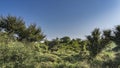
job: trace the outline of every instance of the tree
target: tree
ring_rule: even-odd
[[[45,38],[45,34],[44,36],[40,28],[37,28],[35,24],[30,25],[26,30],[25,33],[26,33],[28,34],[25,34],[25,38],[29,41],[31,42],[34,41],[40,41],[44,39]]]
[[[61,41],[61,43],[69,43],[71,41],[70,37],[66,36],[60,39]]]
[[[114,35],[115,33],[114,40],[114,41],[117,45],[117,47],[113,49],[115,50],[115,51],[120,49],[120,25],[119,25],[115,28]]]
[[[18,40],[20,41],[25,40],[31,42],[36,41],[40,41],[44,39],[45,35],[44,36],[40,28],[37,28],[36,25],[31,25],[27,28],[24,21],[22,21],[24,20],[19,17],[20,18],[18,18],[14,16],[10,16],[4,17],[2,16],[0,19],[0,26],[1,30],[3,30],[8,33],[9,33],[9,35],[13,34],[12,35],[16,34],[18,36]]]
[[[91,56],[95,57],[101,50],[101,46],[102,48],[101,43],[100,34],[101,34],[98,28],[94,29],[94,30],[91,35],[87,36],[88,43],[87,44],[88,48],[87,48],[90,52]]]
[[[112,39],[113,41],[113,38],[111,34],[111,30],[105,30],[104,29],[102,38],[102,42],[104,45],[108,44]]]
[[[53,39],[53,40],[48,42],[48,49],[52,51],[54,51],[58,50],[58,45],[60,45],[60,41],[59,38],[55,38],[57,39]]]
[[[14,16],[9,16],[5,17],[1,17],[0,22],[0,27],[5,30],[5,31],[9,33],[14,33],[12,32],[16,33],[20,31],[21,30],[25,29],[26,28],[25,23],[20,17],[18,18]]]
[[[120,25],[118,25],[115,29],[115,33],[114,31],[115,36],[115,40],[116,42],[120,42]]]

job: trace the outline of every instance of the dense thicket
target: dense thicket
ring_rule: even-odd
[[[57,38],[50,41],[51,40],[44,39],[45,37],[45,35],[43,34],[41,29],[36,27],[36,25],[31,24],[30,26],[26,26],[24,21],[23,20],[23,19],[15,17],[16,16],[11,16],[3,17],[4,16],[0,17],[0,67],[3,68],[120,68],[120,57],[119,59],[120,53],[120,25],[116,26],[114,30],[106,30],[100,31],[100,29],[99,28],[95,28],[91,33],[91,35],[86,36],[86,40],[81,40],[80,38],[72,39],[70,37],[66,36],[61,38]],[[39,42],[43,39],[44,43]]]

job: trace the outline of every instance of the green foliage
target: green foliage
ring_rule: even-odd
[[[112,40],[111,31],[112,30],[104,30],[103,33],[103,37],[104,35],[103,40],[104,38],[107,42],[108,41]]]
[[[120,50],[120,25],[118,25],[115,29],[114,34],[115,34],[114,38],[116,38],[114,40],[118,46],[113,50],[117,51]]]
[[[88,49],[90,52],[91,56],[93,56],[93,57],[97,55],[101,50],[102,48],[101,49],[102,45],[101,44],[100,33],[99,29],[95,29],[92,33],[91,37],[90,34],[88,37],[87,35],[88,42],[87,46],[88,44]]]
[[[71,39],[69,38],[71,37],[66,36],[60,39],[62,43],[69,43]]]
[[[31,25],[27,28],[25,25],[25,21],[24,23],[23,19],[15,17],[16,16],[8,16],[6,17],[1,17],[0,20],[0,29],[6,32],[10,35],[15,36],[13,35],[17,35],[17,39],[20,41],[24,40],[32,42],[35,41],[40,41],[44,39],[45,35],[44,36],[40,28],[37,28],[36,25]]]
[[[44,39],[44,37],[45,37],[41,31],[41,29],[40,28],[36,28],[36,25],[31,25],[26,29],[25,33],[27,34],[25,36],[26,40],[31,42],[32,41],[42,41],[40,40]]]
[[[25,29],[26,27],[25,28],[25,23],[21,18],[17,18],[14,16],[8,16],[6,17],[1,17],[0,20],[0,28],[3,28],[6,32],[10,33],[14,33],[12,32],[16,33],[20,32],[20,31]],[[18,25],[19,25],[19,26],[18,27]]]
[[[104,30],[102,33],[97,27],[89,36],[88,35],[86,40],[82,40],[78,38],[76,39],[71,39],[70,37],[66,36],[62,38],[57,38],[50,41],[46,39],[43,43],[39,42],[44,39],[45,35],[42,34],[41,28],[37,28],[36,25],[32,24],[26,28],[25,23],[21,18],[18,18],[14,16],[8,16],[6,17],[1,17],[0,20],[0,68],[120,68],[120,45],[120,26],[118,25],[113,32],[110,30]]]

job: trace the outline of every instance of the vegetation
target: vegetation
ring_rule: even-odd
[[[45,38],[44,40],[45,36],[42,32],[41,28],[37,28],[36,25],[31,24],[30,26],[26,26],[24,21],[23,20],[23,19],[15,17],[16,16],[9,16],[5,17],[1,17],[0,20],[0,68],[120,68],[120,25],[116,26],[115,29],[116,30],[108,30],[100,31],[100,29],[98,28],[94,29],[91,34],[92,35],[86,36],[86,40],[81,40],[80,38],[74,39],[69,38],[71,37],[66,36],[62,38],[57,38],[50,41],[46,39]],[[44,41],[42,44],[41,41]]]
[[[21,18],[17,18],[14,16],[8,16],[6,17],[1,17],[0,20],[0,28],[1,30],[7,32],[9,35],[14,36],[12,35],[17,35],[17,38],[19,41],[26,40],[30,42],[36,41],[40,41],[41,40],[45,37],[41,31],[41,29],[40,28],[36,28],[36,25],[32,24],[31,25],[27,27],[26,28],[25,23]]]

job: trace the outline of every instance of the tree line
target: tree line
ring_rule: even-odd
[[[57,38],[50,41],[46,39],[45,40],[45,36],[42,31],[40,27],[39,29],[35,24],[31,24],[30,26],[26,26],[25,23],[25,22],[22,18],[14,16],[10,16],[11,15],[4,17],[5,16],[1,16],[0,19],[0,33],[7,33],[8,36],[13,36],[11,37],[16,38],[17,41],[22,41],[33,42],[37,42],[35,41],[39,42],[43,40],[44,40],[44,44],[45,44],[49,47],[48,49],[52,51],[57,51],[62,45],[70,47],[68,46],[70,46],[74,48],[80,48],[80,51],[83,52],[89,51],[90,55],[93,57],[95,57],[99,52],[100,54],[101,50],[105,48],[107,44],[108,44],[112,41],[114,41],[118,46],[113,50],[119,50],[120,48],[120,25],[116,26],[114,30],[106,30],[100,31],[100,29],[99,28],[95,28],[91,33],[91,35],[86,36],[86,40],[81,40],[80,38],[74,39],[69,38],[71,37],[66,36],[62,38]]]

